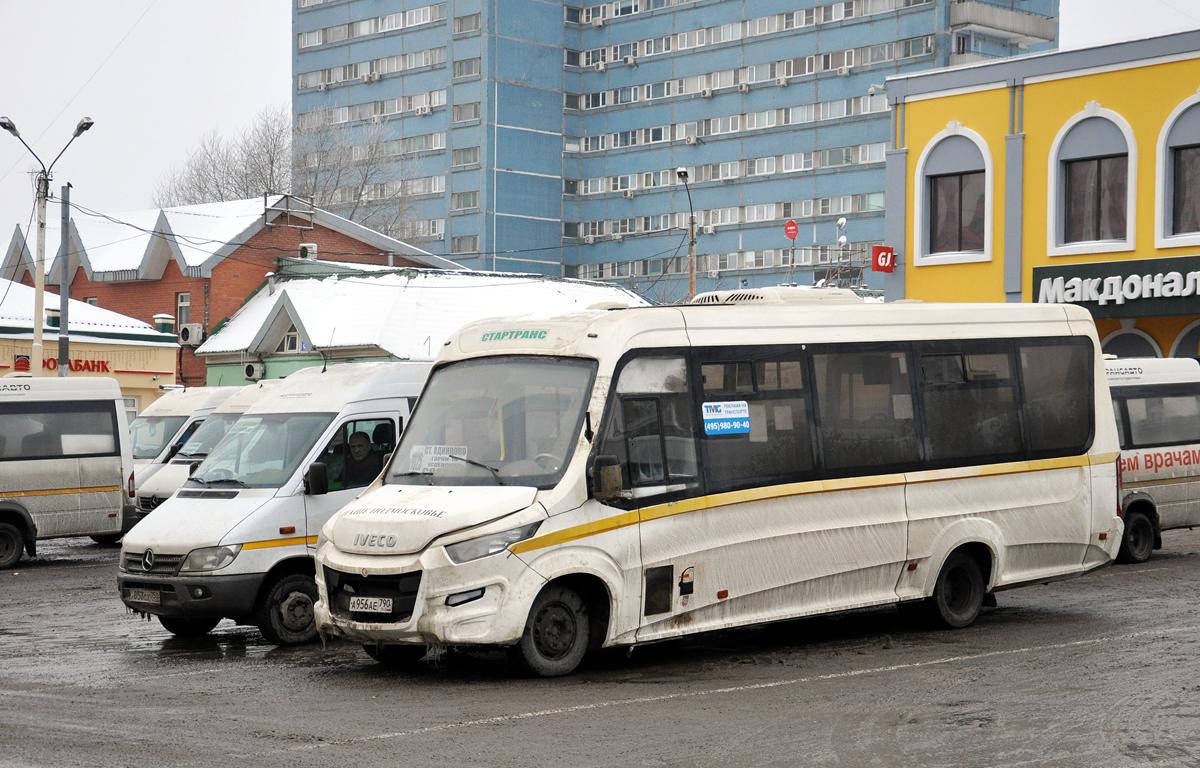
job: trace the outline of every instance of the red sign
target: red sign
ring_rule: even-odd
[[[793,220],[788,220],[785,224],[785,236],[790,239],[794,240],[798,234],[798,224]]]
[[[890,273],[894,271],[895,259],[894,249],[889,246],[872,246],[872,271]]]
[[[69,370],[75,372],[98,372],[111,373],[108,361],[73,359],[69,361]],[[43,368],[49,370],[57,370],[59,363],[57,358],[50,357],[43,360]]]
[[[18,354],[14,356],[14,371],[19,372],[30,372],[31,368],[31,355],[26,355]]]

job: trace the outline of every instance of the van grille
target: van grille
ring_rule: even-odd
[[[143,552],[128,552],[124,554],[125,560],[126,572],[135,574],[140,573],[147,573],[163,575],[174,575],[178,570],[184,558],[184,555],[168,555],[155,553],[151,570],[144,569]]]
[[[143,511],[149,512],[153,510],[162,503],[162,499],[160,499],[156,496],[138,496],[138,507]]]
[[[422,575],[421,571],[395,575],[364,576],[340,572],[325,566],[324,573],[331,609],[336,616],[353,621],[375,623],[404,623],[411,619]],[[352,596],[392,598],[392,610],[390,614],[353,612],[348,608]]]

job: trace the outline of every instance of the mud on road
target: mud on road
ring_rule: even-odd
[[[974,626],[958,631],[927,630],[886,609],[710,635],[604,655],[568,679],[532,680],[514,677],[501,654],[454,655],[405,673],[374,664],[357,646],[342,642],[282,649],[267,645],[255,629],[224,622],[207,639],[183,640],[125,610],[116,593],[116,552],[80,538],[39,543],[39,556],[0,576],[0,766],[868,766],[1200,766],[1200,531],[1167,533],[1165,547],[1144,565],[1108,567],[1077,580],[1000,593]]]

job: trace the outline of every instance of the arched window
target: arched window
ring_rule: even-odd
[[[1200,94],[1186,100],[1178,106],[1168,118],[1160,134],[1157,153],[1156,247],[1200,245]]]
[[[986,144],[980,135],[952,121],[946,129],[933,138],[922,153],[917,163],[914,215],[914,266],[985,261],[991,260],[992,189],[992,160]]]
[[[1052,145],[1049,170],[1051,203],[1049,210],[1049,251],[1051,255],[1060,255],[1130,250],[1134,247],[1136,171],[1136,148],[1131,127],[1120,116],[1091,102],[1084,111],[1074,116],[1063,126]]]
[[[1162,357],[1161,351],[1156,341],[1147,333],[1138,329],[1119,329],[1103,339],[1101,346],[1104,354],[1112,354],[1119,358],[1150,357]]]

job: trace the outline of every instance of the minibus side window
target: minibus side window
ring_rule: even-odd
[[[1035,457],[1058,456],[1084,453],[1090,445],[1093,433],[1093,349],[1089,339],[1079,337],[1040,344],[1032,340],[1019,342],[1019,356],[1031,445]]]
[[[732,404],[739,408],[745,403],[749,424],[726,433],[719,423],[704,422],[703,430],[705,479],[709,492],[722,491],[799,481],[816,475],[811,432],[806,374],[801,351],[779,354],[778,348],[765,352],[743,347],[730,350],[708,349],[699,352],[704,404]]]
[[[1023,455],[1018,393],[1010,343],[966,342],[956,345],[940,343],[920,346],[921,394],[931,464],[938,467],[1020,459]]]
[[[1144,447],[1200,443],[1200,393],[1158,392],[1140,392],[1125,399],[1130,421],[1130,442],[1133,446]]]
[[[118,443],[116,435],[117,423],[115,405],[111,402],[84,402],[70,402],[10,403],[0,405],[0,460],[116,455]]]
[[[899,350],[877,348],[813,354],[814,371],[825,471],[832,476],[904,471],[920,465],[920,453],[907,353]]]
[[[395,425],[392,420],[375,418],[348,421],[340,426],[316,460],[325,463],[330,491],[334,490],[363,487],[370,484],[382,471],[383,458],[394,450]]]
[[[635,497],[682,491],[697,484],[698,472],[696,446],[695,405],[691,396],[686,361],[683,357],[647,357],[631,359],[620,372],[615,391],[617,401],[612,409],[600,453],[617,456],[622,468],[623,480]]]

